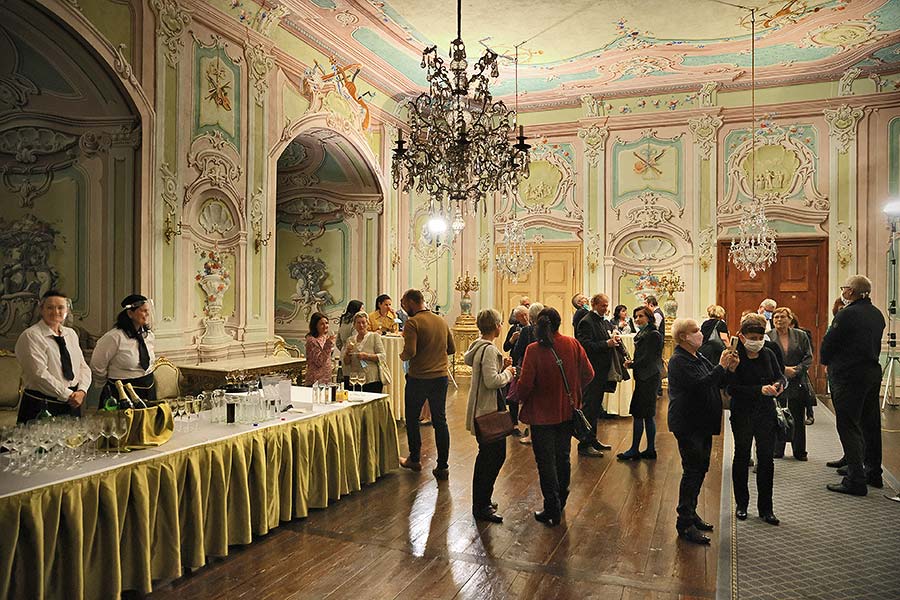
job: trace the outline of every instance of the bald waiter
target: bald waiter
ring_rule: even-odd
[[[75,330],[63,325],[68,315],[68,300],[65,294],[56,290],[49,290],[42,297],[39,304],[41,320],[24,331],[17,340],[15,353],[23,371],[24,390],[17,418],[20,424],[44,415],[79,415],[91,381],[91,371],[83,356]]]

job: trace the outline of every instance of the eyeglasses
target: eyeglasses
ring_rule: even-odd
[[[842,291],[844,290],[853,289],[849,286],[840,286],[840,290]]]

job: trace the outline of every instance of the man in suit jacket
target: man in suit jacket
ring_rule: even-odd
[[[609,306],[609,298],[603,293],[592,296],[591,309],[579,322],[576,329],[576,337],[584,348],[594,372],[594,378],[584,390],[583,409],[585,416],[591,424],[595,436],[593,441],[579,442],[578,451],[580,455],[599,457],[604,449],[608,450],[612,447],[596,440],[597,419],[606,412],[603,407],[603,398],[606,391],[615,391],[616,382],[608,380],[614,349],[620,343],[618,334],[611,334],[604,318]]]

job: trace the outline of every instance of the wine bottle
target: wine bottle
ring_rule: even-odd
[[[115,382],[118,398],[118,408],[121,410],[128,409],[132,409],[135,407],[129,398],[120,379]]]
[[[148,408],[148,407],[144,400],[138,396],[133,387],[131,383],[124,384],[124,386],[127,393],[135,408],[140,408],[144,409]]]

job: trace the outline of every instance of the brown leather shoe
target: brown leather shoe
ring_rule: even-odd
[[[696,527],[692,525],[686,529],[678,532],[678,537],[692,543],[703,545],[707,545],[711,542],[710,538],[699,531]]]
[[[399,460],[400,467],[411,470],[415,472],[421,472],[422,468],[421,462],[411,460],[407,457],[404,457]]]

